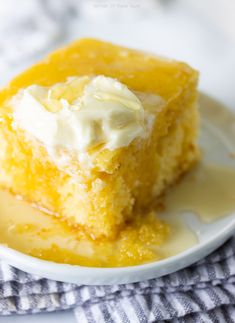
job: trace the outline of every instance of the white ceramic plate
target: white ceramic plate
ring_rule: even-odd
[[[27,272],[47,278],[60,281],[81,284],[90,284],[94,285],[105,284],[118,284],[136,282],[148,279],[155,278],[171,273],[183,268],[201,259],[213,251],[222,244],[234,233],[235,227],[235,213],[209,224],[202,223],[196,216],[189,213],[184,213],[182,217],[185,222],[196,234],[198,238],[198,244],[174,256],[158,261],[147,264],[137,266],[117,268],[94,268],[71,265],[53,263],[53,262],[41,260],[24,254],[0,244],[0,254],[2,259],[13,266]],[[219,103],[204,95],[200,96],[200,107],[202,118],[202,122],[201,145],[205,154],[203,158],[207,159],[210,161],[235,167],[235,161],[228,158],[228,152],[235,152],[235,117],[231,112],[227,110]]]

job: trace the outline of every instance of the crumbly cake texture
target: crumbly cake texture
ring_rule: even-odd
[[[145,208],[171,184],[177,180],[179,176],[189,169],[199,156],[197,141],[198,132],[197,87],[198,73],[184,63],[159,58],[152,55],[118,46],[102,41],[91,39],[83,39],[53,53],[36,65],[30,68],[15,78],[0,94],[0,185],[5,188],[57,216],[80,229],[82,229],[93,238],[114,237],[123,225],[133,217],[138,210]],[[59,82],[64,82],[69,76],[103,75],[115,78],[128,86],[131,90],[160,95],[167,103],[160,109],[156,107],[154,124],[151,132],[148,137],[140,141],[134,141],[128,146],[111,151],[107,149],[96,153],[91,170],[87,165],[74,160],[64,167],[58,167],[49,156],[45,147],[22,130],[15,127],[12,116],[12,111],[8,101],[21,89],[34,84],[49,86]]]

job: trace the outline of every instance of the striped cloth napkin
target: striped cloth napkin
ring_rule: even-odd
[[[199,262],[187,268],[172,274],[157,279],[131,284],[108,286],[93,286],[77,285],[53,281],[25,273],[8,265],[4,262],[0,263],[0,311],[1,315],[36,313],[70,309],[74,309],[78,322],[100,323],[104,322],[113,323],[119,322],[126,323],[137,323],[162,322],[166,321],[177,322],[235,322],[235,237],[228,241],[215,252]]]

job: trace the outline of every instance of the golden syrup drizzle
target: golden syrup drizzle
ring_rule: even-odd
[[[66,263],[100,267],[113,267],[135,265],[169,257],[189,248],[197,243],[196,235],[185,225],[181,217],[175,213],[186,210],[196,212],[203,221],[210,222],[235,210],[235,169],[217,165],[201,163],[185,176],[173,187],[167,192],[164,203],[169,216],[165,219],[169,226],[157,219],[153,212],[143,216],[137,215],[134,222],[126,226],[115,241],[90,241],[82,234],[70,228],[53,217],[42,212],[4,191],[0,191],[0,242],[19,251],[44,259],[62,263]]]
[[[57,219],[34,208],[25,202],[14,197],[9,193],[5,191],[0,191],[0,243],[3,243],[17,250],[36,257],[61,263],[77,264],[86,266],[111,267],[135,265],[151,261],[154,259],[160,259],[160,255],[155,247],[162,244],[166,239],[169,233],[169,227],[161,221],[156,218],[155,213],[148,213],[144,217],[137,215],[132,223],[127,225],[121,232],[116,241],[94,241],[89,239],[82,233],[68,226]]]
[[[185,175],[183,179],[173,187],[171,189],[167,195],[165,202],[167,211],[174,214],[183,211],[188,210],[195,213],[205,222],[210,222],[215,220],[222,216],[227,215],[235,211],[235,168],[210,164],[201,163],[195,167],[192,171]]]
[[[202,222],[209,223],[214,221],[235,211],[235,168],[221,166],[214,164],[199,163],[175,185],[169,189],[164,198],[165,212],[162,216],[170,226],[171,230],[171,234],[167,240],[161,245],[160,252],[163,257],[164,258],[175,255],[191,247],[197,243],[196,235],[193,235],[191,230],[186,226],[180,214],[185,211],[189,211],[197,215]]]

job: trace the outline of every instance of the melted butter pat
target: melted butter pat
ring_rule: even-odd
[[[112,150],[127,146],[134,140],[148,135],[148,125],[152,122],[153,116],[149,114],[148,106],[145,110],[142,103],[135,93],[130,90],[127,86],[112,78],[100,75],[95,77],[74,77],[69,79],[63,83],[58,83],[50,87],[45,87],[37,85],[32,85],[19,92],[10,103],[13,109],[13,115],[15,126],[19,127],[35,138],[42,142],[49,152],[60,149],[79,154],[80,153],[89,151],[93,148],[100,147]],[[159,105],[161,105],[163,100],[156,96]],[[56,153],[51,156],[56,160]]]
[[[165,218],[165,222],[158,219],[153,211],[146,215],[136,215],[134,222],[126,226],[115,241],[93,241],[87,238],[83,233],[73,229],[53,217],[42,212],[4,191],[0,191],[0,242],[17,250],[36,257],[61,263],[77,264],[86,266],[107,267],[114,267],[135,265],[165,258],[174,255],[191,247],[197,243],[197,239],[194,233],[184,223],[181,216],[177,216],[177,211],[190,210],[196,213],[205,221],[210,222],[235,210],[235,169],[213,165],[200,164],[196,167],[167,193],[165,199],[165,207],[170,215]]]

